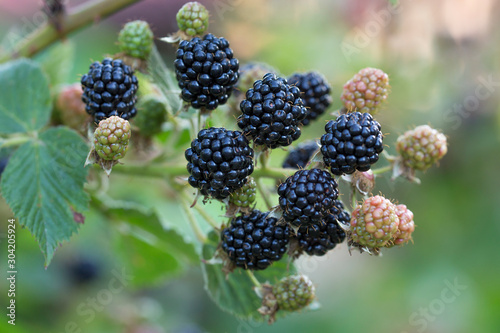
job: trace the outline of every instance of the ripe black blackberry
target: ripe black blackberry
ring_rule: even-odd
[[[188,181],[190,185],[200,190],[201,194],[217,199],[223,199],[227,197],[234,191],[245,185],[247,178],[253,171],[253,158],[254,154],[253,149],[249,147],[249,142],[241,132],[228,130],[223,128],[211,128],[200,130],[197,138],[192,141],[191,148],[186,149],[185,156],[188,162],[187,169],[190,174]]]
[[[221,231],[221,248],[228,256],[231,262],[244,269],[257,270],[261,270],[266,268],[276,261],[280,260],[286,251],[290,235],[289,227],[286,225],[281,226],[277,225],[278,219],[270,216],[268,212],[261,212],[257,210],[253,210],[249,215],[241,215],[232,219],[230,225]]]
[[[283,218],[288,222],[295,226],[309,226],[319,222],[331,213],[338,195],[337,184],[330,174],[326,171],[318,169],[312,169],[310,170],[299,170],[278,187],[279,200],[279,204],[283,212]]]
[[[321,256],[330,250],[331,250],[338,244],[343,242],[346,236],[344,229],[340,225],[340,223],[346,226],[349,225],[350,219],[349,213],[344,210],[344,206],[340,200],[335,200],[333,208],[331,210],[331,214],[329,214],[321,221],[310,226],[302,226],[298,229],[297,234],[294,238],[297,240],[300,250],[305,252],[310,255]]]
[[[183,100],[190,103],[192,107],[197,109],[202,108],[208,110],[214,110],[220,105],[225,104],[231,94],[233,87],[237,82],[239,77],[238,71],[239,67],[239,63],[237,59],[233,57],[233,50],[229,47],[229,43],[224,37],[218,38],[211,34],[207,34],[202,38],[196,37],[189,41],[184,39],[179,45],[174,63],[176,76],[180,88],[182,89],[181,94]]]
[[[297,86],[301,92],[301,97],[305,106],[309,109],[306,117],[302,122],[303,125],[308,125],[310,121],[315,119],[322,115],[332,102],[332,98],[330,94],[331,88],[328,82],[324,76],[317,72],[312,71],[305,73],[296,73],[288,78],[288,84]]]
[[[356,170],[361,171],[365,171],[369,170],[372,164],[378,161],[379,155],[383,150],[381,125],[368,113],[353,112],[341,115],[334,121],[329,121],[325,127],[326,133],[321,138],[321,151],[323,155],[324,162],[334,175],[351,174]]]
[[[308,141],[298,145],[297,147],[290,150],[285,160],[282,165],[283,168],[287,168],[300,169],[305,168],[307,164],[313,156],[314,152],[316,152],[319,148],[318,144],[314,141]]]
[[[122,60],[114,60],[110,58],[105,58],[102,63],[96,62],[92,63],[87,74],[82,76],[81,81],[83,92],[82,99],[86,106],[86,111],[94,117],[94,121],[98,123],[102,120],[114,116],[118,116],[126,120],[128,120],[136,115],[137,111],[135,107],[136,99],[136,93],[138,89],[138,81],[131,68],[123,63]]]
[[[307,110],[303,104],[300,94],[299,88],[288,84],[286,79],[278,77],[275,74],[267,73],[262,80],[255,81],[254,85],[246,93],[246,99],[241,102],[240,107],[243,114],[238,118],[238,126],[243,130],[245,134],[251,137],[256,145],[264,145],[270,148],[274,148],[282,146],[287,146],[300,137],[301,133],[299,126],[305,118],[307,114]]]

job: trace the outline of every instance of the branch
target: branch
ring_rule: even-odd
[[[0,63],[2,63],[18,57],[30,57],[44,49],[63,36],[81,28],[91,23],[96,20],[104,18],[140,0],[91,0],[67,11],[69,12],[62,19],[61,30],[58,32],[50,22],[50,20],[47,21],[27,36],[21,39],[9,52],[0,55]]]

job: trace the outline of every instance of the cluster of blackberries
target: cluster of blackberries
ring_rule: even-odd
[[[136,93],[138,89],[138,81],[131,68],[124,64],[122,60],[114,60],[110,58],[106,58],[101,62],[96,62],[92,63],[87,74],[82,76],[81,81],[83,92],[82,99],[86,106],[86,112],[93,116],[96,123],[112,116],[118,116],[126,120],[134,117],[137,113],[135,106],[136,100]]]
[[[300,90],[304,105],[309,109],[306,117],[302,122],[303,125],[308,125],[310,121],[315,119],[322,115],[332,102],[332,98],[330,94],[331,90],[330,86],[326,79],[322,74],[312,71],[314,72],[300,73],[296,73],[288,78],[288,84],[297,86]]]
[[[246,93],[246,98],[241,102],[240,107],[242,114],[238,119],[238,125],[246,135],[252,138],[257,145],[264,145],[270,148],[274,148],[282,146],[287,146],[300,137],[301,133],[300,125],[307,115],[307,111],[300,97],[300,91],[298,87],[289,85],[286,80],[271,73],[267,73],[262,80],[255,81],[254,85]]]
[[[234,191],[245,185],[248,176],[252,173],[254,168],[253,161],[254,152],[245,136],[240,131],[232,131],[222,128],[209,128],[200,131],[196,139],[192,141],[191,148],[186,150],[185,155],[188,162],[187,169],[190,174],[188,181],[190,185],[200,190],[201,194],[217,199],[222,199],[226,198]]]
[[[370,169],[371,164],[377,162],[383,149],[381,126],[369,113],[352,112],[340,115],[336,120],[328,122],[325,127],[326,132],[321,138],[321,151],[323,155],[324,162],[334,175],[350,174],[357,170],[360,171],[366,171]]]
[[[211,34],[208,34],[202,38],[196,37],[189,41],[183,40],[179,45],[174,63],[176,76],[180,88],[182,89],[181,96],[183,100],[190,103],[193,108],[203,108],[207,110],[214,110],[220,105],[225,104],[231,94],[233,87],[237,82],[239,76],[238,71],[239,67],[239,63],[237,59],[233,57],[233,52],[229,46],[229,42],[224,38],[218,38]]]
[[[244,269],[259,270],[265,269],[275,261],[280,260],[286,251],[290,236],[289,228],[287,225],[279,226],[277,218],[269,216],[269,212],[264,213],[256,210],[247,215],[241,215],[231,220],[230,225],[221,232],[221,245],[222,249],[228,256],[231,262],[237,266]]]

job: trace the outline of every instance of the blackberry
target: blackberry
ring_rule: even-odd
[[[54,106],[54,109],[58,116],[61,123],[69,127],[78,131],[82,131],[85,123],[89,116],[86,111],[86,106],[82,101],[82,90],[80,84],[76,83],[74,84],[62,86],[57,95]]]
[[[324,76],[317,72],[312,71],[305,73],[296,73],[288,78],[288,83],[291,85],[295,85],[301,90],[301,97],[305,106],[309,109],[306,117],[301,123],[306,126],[313,120],[322,115],[332,102],[332,98],[330,94],[331,88],[328,82]]]
[[[182,89],[181,94],[182,99],[191,104],[192,107],[197,109],[202,108],[208,110],[214,110],[220,105],[225,104],[231,94],[233,87],[238,80],[239,61],[233,57],[233,52],[229,46],[229,42],[224,37],[218,38],[211,34],[207,34],[203,39],[196,37],[189,41],[183,40],[179,45],[174,63],[176,76],[180,88]]]
[[[135,125],[144,137],[151,137],[161,132],[163,123],[167,120],[167,104],[163,97],[159,94],[155,93],[141,96],[140,97],[137,104],[137,108],[140,112],[135,120]]]
[[[257,80],[252,87],[246,93],[246,99],[241,102],[240,107],[243,114],[238,118],[238,125],[245,133],[253,139],[255,144],[260,145],[264,145],[271,149],[282,146],[287,146],[300,137],[301,131],[299,126],[306,116],[307,111],[300,96],[300,91],[298,87],[289,85],[286,79],[278,77],[275,74],[267,73],[262,80]]]
[[[318,169],[313,169],[309,170],[299,170],[278,187],[279,200],[279,204],[283,212],[283,216],[284,220],[296,226],[310,226],[321,221],[329,214],[331,214],[338,196],[337,184],[330,174],[326,171]]]
[[[254,204],[256,199],[256,183],[252,177],[249,177],[245,185],[231,194],[229,198],[229,202],[237,207],[242,208],[247,208]]]
[[[147,59],[152,49],[154,36],[147,22],[140,20],[129,22],[119,31],[118,40],[119,46],[121,51],[130,56],[141,59]]]
[[[415,229],[415,225],[413,219],[414,215],[404,204],[396,205],[396,213],[398,217],[400,222],[398,228],[398,230],[394,236],[394,243],[389,245],[388,247],[395,245],[402,245],[412,240],[412,234]]]
[[[334,200],[334,206],[329,214],[321,221],[315,224],[308,226],[301,226],[298,230],[296,236],[293,238],[297,239],[300,249],[304,251],[309,255],[322,256],[332,249],[338,244],[343,242],[346,236],[344,229],[339,225],[342,224],[348,227],[350,220],[349,213],[345,210],[341,200]]]
[[[300,169],[305,168],[308,163],[313,156],[313,155],[319,148],[318,144],[314,141],[309,141],[300,144],[295,148],[290,150],[285,160],[282,165],[283,168],[287,168]]]
[[[368,113],[353,112],[341,115],[334,121],[329,121],[325,127],[326,133],[321,138],[321,150],[325,165],[329,167],[332,173],[336,175],[347,174],[351,174],[356,170],[361,171],[365,171],[369,170],[372,164],[378,161],[379,155],[383,150],[381,125]]]
[[[389,92],[389,80],[388,75],[379,69],[373,68],[365,68],[360,71],[344,85],[343,92],[341,96],[341,99],[347,111],[351,112],[356,110],[360,112],[367,112],[374,114],[378,111],[382,103],[387,99]]]
[[[289,242],[289,227],[277,225],[278,220],[276,218],[269,216],[269,212],[262,212],[255,210],[246,215],[241,215],[232,219],[230,225],[221,231],[221,248],[228,256],[231,262],[240,268],[254,270],[261,270],[266,268],[276,261],[280,260],[286,251],[287,246]]]
[[[114,60],[110,58],[106,58],[101,62],[95,62],[91,65],[88,73],[82,76],[81,81],[83,92],[82,99],[86,106],[86,112],[93,116],[96,123],[111,116],[118,116],[126,120],[134,117],[137,113],[135,106],[136,100],[136,93],[138,89],[138,81],[131,68],[123,63],[122,60]]]
[[[272,289],[277,301],[278,306],[278,310],[293,311],[297,311],[309,305],[315,299],[315,288],[311,280],[307,276],[301,275],[297,275],[293,276],[289,276],[284,278],[274,285]]]
[[[236,87],[235,95],[239,93],[245,94],[249,89],[253,87],[254,82],[262,78],[265,74],[270,73],[278,74],[277,70],[265,63],[251,62],[240,67],[239,72],[239,80]]]
[[[176,17],[177,22],[179,29],[187,35],[191,37],[198,35],[202,35],[206,31],[208,27],[209,12],[203,5],[198,2],[188,2],[177,12]]]
[[[191,142],[191,148],[186,149],[185,156],[188,162],[187,169],[190,174],[188,181],[191,186],[199,189],[202,194],[217,199],[223,199],[228,197],[231,193],[245,185],[247,178],[253,171],[253,158],[254,154],[253,149],[249,147],[249,142],[241,132],[228,130],[223,128],[210,128],[201,130],[198,134],[197,138]]]
[[[110,161],[115,161],[124,157],[128,149],[129,140],[131,135],[131,129],[128,121],[116,116],[112,116],[100,122],[94,133],[94,148],[97,153],[103,160]]]

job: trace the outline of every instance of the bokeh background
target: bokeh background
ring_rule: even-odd
[[[400,179],[392,183],[387,176],[378,179],[376,190],[407,205],[414,213],[417,226],[413,244],[384,252],[382,257],[348,253],[346,245],[339,246],[324,258],[300,260],[298,267],[316,283],[320,309],[287,316],[274,324],[241,321],[221,311],[205,293],[200,269],[195,267],[168,277],[147,288],[126,288],[92,317],[79,315],[78,308],[108,285],[114,270],[121,267],[125,250],[115,245],[116,233],[105,218],[90,210],[79,233],[60,249],[49,267],[44,269],[42,255],[34,239],[27,230],[17,229],[17,326],[7,326],[5,315],[0,322],[0,332],[79,332],[65,325],[74,320],[81,332],[173,333],[224,332],[422,332],[434,333],[500,332],[500,174],[500,105],[500,0],[402,0],[394,10],[385,0],[322,0],[300,1],[278,0],[200,0],[211,12],[209,31],[227,38],[240,62],[259,61],[268,63],[287,76],[296,71],[318,70],[326,76],[333,88],[334,110],[341,106],[339,98],[343,84],[360,69],[368,66],[381,68],[390,75],[392,92],[384,109],[377,117],[386,135],[387,150],[394,153],[396,137],[414,125],[428,124],[443,131],[448,137],[449,151],[438,167],[419,175],[422,185],[411,184]],[[118,52],[115,40],[120,27],[129,20],[144,19],[151,24],[157,37],[163,37],[176,30],[175,14],[185,1],[177,0],[145,0],[68,37],[77,46],[70,82],[77,82],[92,60]],[[164,216],[178,219],[179,224],[186,223],[176,204],[168,201],[168,194],[153,181],[134,177],[112,176],[110,191],[114,197],[135,200],[158,208]],[[29,24],[41,5],[37,0],[0,0],[0,35],[6,36],[9,26]],[[2,276],[6,270],[6,219],[12,215],[0,197],[1,254]],[[316,138],[331,115],[326,115],[304,130],[303,138]],[[175,49],[157,40],[157,46],[171,68]],[[5,277],[0,281],[2,305],[7,303]],[[278,151],[273,154],[273,163],[278,165],[286,152]],[[70,0],[69,6],[84,2]],[[165,263],[150,262],[156,267]]]

